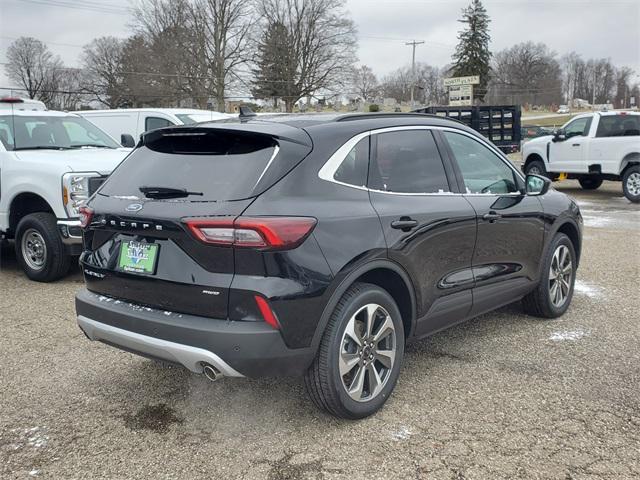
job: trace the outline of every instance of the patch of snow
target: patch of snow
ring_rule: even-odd
[[[592,298],[596,298],[602,296],[602,292],[600,288],[589,284],[580,280],[576,279],[574,287],[574,292],[580,295],[584,295]]]
[[[609,217],[595,215],[583,214],[584,225],[588,227],[599,228],[604,228],[609,226],[613,221],[613,219]]]
[[[409,429],[409,428],[405,426],[401,426],[399,430],[395,432],[391,433],[394,440],[398,441],[402,441],[406,440],[410,437],[412,433]]]
[[[553,341],[575,341],[589,335],[589,332],[585,331],[581,329],[570,331],[563,331],[553,332],[549,339]]]
[[[165,314],[163,315],[170,316],[172,315],[172,312],[170,311],[164,311],[163,313]]]
[[[12,444],[13,449],[17,450],[26,444],[27,445],[36,448],[40,448],[46,446],[50,437],[45,434],[45,427],[40,427],[36,426],[36,427],[21,429],[12,429],[11,433],[17,433],[21,441],[14,444]]]

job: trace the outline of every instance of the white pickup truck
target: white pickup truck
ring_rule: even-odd
[[[526,174],[543,174],[554,180],[565,174],[571,179],[577,179],[583,189],[597,189],[604,180],[622,181],[624,195],[632,202],[640,202],[640,112],[611,111],[577,115],[553,134],[536,138],[524,144],[522,148],[523,170]]]
[[[59,278],[67,273],[73,256],[80,254],[82,238],[78,210],[110,173],[124,158],[130,150],[121,147],[115,140],[88,121],[74,114],[50,111],[19,110],[20,99],[0,99],[4,108],[0,108],[0,238],[15,239],[15,252],[19,264],[31,280],[48,282]],[[17,109],[6,108],[8,104],[17,104]]]

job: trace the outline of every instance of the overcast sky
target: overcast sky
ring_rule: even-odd
[[[610,57],[617,66],[630,66],[640,75],[640,0],[483,0],[491,20],[491,49],[495,52],[522,41],[544,42],[561,55],[573,50],[588,58]],[[403,42],[423,39],[426,43],[417,47],[416,60],[439,66],[448,63],[457,41],[456,36],[461,24],[457,23],[461,8],[468,4],[470,0],[347,0],[347,7],[359,31],[359,61],[370,65],[379,77],[411,61],[411,48]],[[6,61],[5,50],[12,40],[20,36],[31,36],[41,39],[70,66],[77,66],[80,47],[98,36],[111,35],[118,37],[128,37],[131,17],[126,8],[134,2],[123,0],[0,0],[0,62]],[[10,86],[8,80],[0,72],[0,87]]]

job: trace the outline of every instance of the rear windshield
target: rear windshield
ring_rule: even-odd
[[[211,132],[170,130],[151,132],[145,136],[144,145],[133,151],[111,175],[99,192],[101,195],[125,197],[129,199],[136,197],[141,199],[145,197],[139,188],[146,187],[177,189],[183,189],[192,193],[183,198],[194,201],[237,200],[254,196],[257,185],[278,152],[278,146],[275,140],[268,136],[226,131]]]

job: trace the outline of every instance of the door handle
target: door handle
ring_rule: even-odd
[[[502,215],[494,212],[490,212],[488,213],[483,215],[483,220],[486,220],[492,223],[501,218],[502,218]]]
[[[571,145],[574,147],[578,147],[582,145],[579,143],[575,143]]]
[[[418,221],[410,218],[411,217],[401,217],[400,219],[391,222],[391,227],[395,229],[399,229],[403,231],[407,232],[414,228],[418,225]]]

